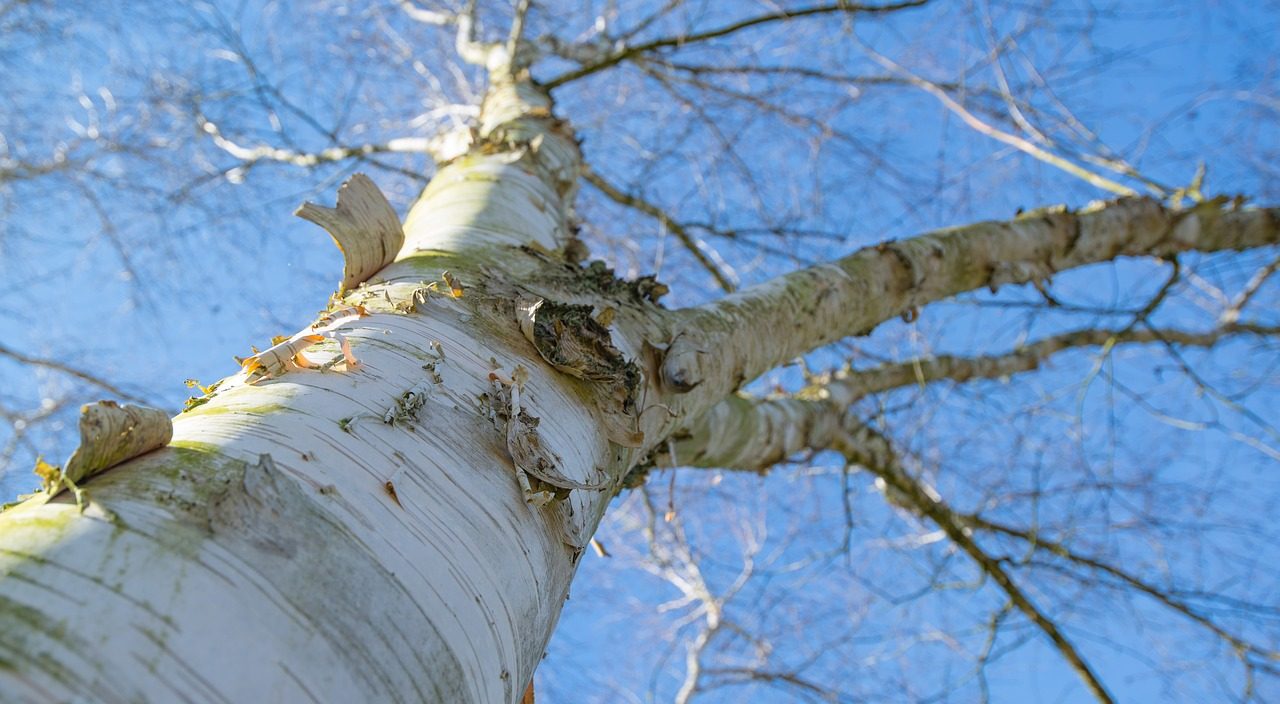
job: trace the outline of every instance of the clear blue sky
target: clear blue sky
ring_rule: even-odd
[[[311,320],[337,281],[341,258],[321,231],[289,214],[302,199],[328,200],[353,163],[305,171],[267,164],[243,174],[190,123],[197,107],[248,141],[307,149],[329,146],[317,123],[352,144],[419,134],[432,92],[466,97],[435,52],[449,40],[405,21],[390,3],[349,10],[333,5],[214,3],[191,10],[143,4],[118,10],[45,8],[34,14],[50,31],[20,34],[0,50],[2,156],[92,158],[90,170],[0,186],[0,344],[76,364],[157,405],[180,408],[189,376],[208,382],[235,371],[232,357]],[[688,219],[738,226],[791,225],[833,233],[831,238],[778,242],[779,251],[712,240],[747,284],[867,244],[1061,201],[1076,206],[1105,195],[970,131],[923,93],[874,90],[837,110],[828,95],[769,78],[762,86],[859,140],[815,146],[785,121],[706,101],[760,183],[740,179],[713,133],[693,126],[674,145],[663,131],[693,111],[667,111],[661,89],[634,74],[601,76],[556,95],[598,169]],[[1247,439],[1280,447],[1265,425],[1198,391],[1167,354],[1145,348],[1097,359],[1092,351],[1069,355],[1029,382],[901,392],[866,410],[895,428],[910,451],[938,460],[940,490],[963,504],[1012,472],[1015,486],[1067,486],[1084,472],[1158,484],[1171,522],[1143,535],[1098,529],[1100,515],[1120,525],[1162,507],[1130,505],[1124,492],[1080,502],[1043,500],[1045,526],[1084,516],[1080,539],[1144,562],[1158,554],[1171,575],[1249,599],[1276,594],[1274,535],[1234,533],[1232,520],[1274,512],[1276,462]],[[917,684],[920,691],[869,689],[867,701],[923,699],[939,682],[963,683],[962,693],[936,701],[974,701],[978,690],[955,653],[981,642],[984,619],[1001,601],[993,589],[961,585],[976,575],[942,543],[903,547],[922,530],[884,506],[863,476],[842,479],[822,455],[764,479],[692,473],[675,483],[681,513],[713,584],[728,585],[738,571],[744,531],[759,538],[769,571],[738,594],[729,611],[746,626],[772,633],[778,661],[793,666],[811,656],[808,675],[830,684],[860,679],[863,670]],[[1049,3],[1051,26],[1024,28],[1023,47],[1038,65],[1054,64],[1053,93],[1106,143],[1162,183],[1186,184],[1202,159],[1209,166],[1209,190],[1279,202],[1280,4],[1204,2]],[[688,608],[656,609],[675,592],[641,569],[589,556],[541,675],[549,701],[668,701],[683,671],[683,646],[663,641]],[[1228,662],[1207,638],[1140,599],[1110,601],[1055,586],[1042,596],[1047,603],[1077,607],[1071,631],[1125,702],[1225,700],[1228,691],[1202,662]],[[890,323],[858,345],[862,358],[998,351],[1061,329],[1126,322],[1103,316],[1050,314],[997,304],[1038,299],[1032,289],[1010,289],[928,308],[918,324]],[[669,306],[702,301],[719,294],[650,220],[618,210],[585,186],[582,210],[595,251],[626,273],[660,272],[674,287]],[[49,371],[33,372],[0,359],[0,405],[18,410],[65,399],[67,408],[26,436],[0,474],[0,495],[30,490],[35,453],[60,461],[72,449],[75,406],[100,395]],[[966,15],[986,3],[958,4],[857,27],[859,37],[937,80],[950,80],[984,37]],[[992,662],[987,675],[994,702],[1080,701],[1084,693],[1057,656],[1025,623],[1014,623],[995,650],[1029,642]],[[1280,416],[1275,346],[1241,343],[1187,357],[1263,422]],[[1060,276],[1054,294],[1079,306],[1128,307],[1158,289],[1168,271],[1147,262]],[[847,55],[850,72],[873,66],[836,33],[796,52],[784,32],[752,42],[753,59],[773,65]],[[1205,281],[1233,291],[1275,252],[1188,261]],[[1189,284],[1155,322],[1188,327],[1210,325],[1203,290]],[[645,550],[642,535],[625,523],[641,497],[632,494],[601,536],[620,556]],[[738,687],[712,692],[705,701],[805,701],[796,688]],[[422,184],[416,179],[365,164],[402,212]],[[1276,623],[1234,613],[1230,604],[1205,604],[1241,629],[1277,634]],[[956,583],[950,595],[901,600],[933,578],[930,566]],[[844,492],[856,511],[849,552],[825,557],[844,537]],[[112,156],[93,152],[95,127],[130,147]],[[698,3],[706,27],[740,6]],[[1018,29],[1010,7],[994,3],[1000,34]],[[797,382],[795,368],[769,375],[756,389]],[[1259,296],[1262,314],[1276,318],[1274,283]],[[560,21],[574,28],[592,17],[574,4]],[[843,361],[843,349],[814,354],[816,367]],[[422,158],[397,158],[388,165],[425,172]],[[654,501],[667,502],[667,473],[652,486]],[[1155,674],[1171,662],[1187,665],[1177,679]],[[686,60],[724,61],[724,55],[692,52]],[[734,642],[726,649],[748,660],[751,647]],[[1262,698],[1280,693],[1266,681]]]

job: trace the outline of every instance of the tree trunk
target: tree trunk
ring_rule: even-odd
[[[368,314],[340,327],[359,364],[336,363],[326,371],[282,365],[264,380],[245,371],[226,380],[208,401],[176,417],[171,444],[92,478],[83,514],[68,491],[49,501],[32,500],[0,514],[0,692],[21,701],[519,701],[553,630],[580,555],[635,454],[609,443],[593,384],[555,370],[521,333],[513,294],[517,281],[569,270],[552,255],[570,242],[570,205],[579,169],[578,145],[550,114],[545,96],[506,81],[490,91],[476,147],[441,170],[408,215],[398,260],[332,307],[361,304]],[[313,360],[338,356],[335,341],[327,340],[304,352]],[[531,489],[522,490],[512,451],[530,471]],[[513,397],[523,412],[508,433]],[[449,282],[465,289],[456,299]]]

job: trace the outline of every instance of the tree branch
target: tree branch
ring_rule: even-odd
[[[860,5],[846,2],[789,10],[782,10],[738,21],[712,30],[657,39],[645,43],[628,46],[624,44],[593,62],[562,74],[544,83],[544,87],[549,90],[608,68],[627,60],[659,49],[684,46],[730,35],[749,28],[779,21],[787,21],[804,17],[838,13],[883,14],[925,5],[929,0],[909,0],[887,5]]]
[[[813,386],[798,393],[797,397],[827,399],[845,406],[865,396],[898,388],[941,380],[963,382],[975,379],[996,379],[1035,370],[1050,356],[1065,350],[1108,345],[1165,343],[1196,347],[1212,347],[1227,337],[1237,335],[1280,336],[1280,326],[1265,326],[1249,324],[1227,324],[1212,330],[1197,332],[1174,329],[1083,329],[1052,336],[1018,348],[1005,354],[970,357],[946,355],[881,365],[865,370],[842,370],[818,377]]]
[[[1012,578],[999,560],[986,552],[976,541],[961,516],[947,505],[933,488],[914,478],[903,468],[889,439],[866,425],[858,424],[845,434],[838,449],[851,461],[863,467],[884,483],[886,498],[920,518],[929,520],[943,530],[951,541],[968,555],[987,576],[991,578],[1008,597],[1011,603],[1045,634],[1099,702],[1109,703],[1114,701],[1097,675],[1059,628],[1030,598]]]
[[[681,224],[657,206],[638,196],[624,192],[610,183],[588,166],[583,166],[583,178],[603,194],[615,202],[643,213],[657,220],[673,234],[701,266],[710,273],[720,287],[727,292],[732,292],[737,289],[734,281],[715,264],[699,245],[700,241]]]
[[[216,145],[226,153],[242,161],[242,166],[249,166],[261,161],[271,161],[304,167],[385,153],[418,153],[427,154],[435,158],[440,149],[438,140],[423,138],[396,138],[382,144],[367,144],[356,146],[337,146],[314,152],[306,152],[264,145],[245,147],[225,137],[217,125],[201,116],[197,116],[197,121],[202,131],[211,137]]]
[[[742,394],[732,395],[676,433],[670,450],[659,456],[664,465],[725,468],[761,473],[802,451],[817,451],[834,447],[848,422],[849,405],[871,394],[942,380],[962,382],[978,379],[994,379],[1032,371],[1053,355],[1066,350],[1090,347],[1147,344],[1174,344],[1207,348],[1239,335],[1280,336],[1280,326],[1231,324],[1201,332],[1172,329],[1085,329],[1054,335],[1004,354],[971,357],[943,356],[880,365],[866,370],[844,370],[815,377],[812,385],[791,396],[762,399]]]
[[[997,128],[981,120],[953,98],[939,85],[917,76],[895,62],[867,47],[863,47],[873,59],[936,98],[941,104],[956,115],[971,128],[980,133],[1017,149],[1035,158],[1104,190],[1120,196],[1137,196],[1137,191],[1078,165],[1043,148],[1028,140]]]
[[[411,0],[400,0],[399,5],[411,18],[424,23],[439,26],[452,26],[456,28],[455,48],[460,58],[471,64],[488,68],[491,59],[496,51],[505,48],[502,43],[485,43],[477,40],[476,21],[477,0],[470,0],[461,12],[445,12],[428,10],[419,7]],[[522,23],[524,18],[518,16],[517,20]]]
[[[1114,578],[1128,587],[1144,594],[1217,635],[1242,657],[1251,655],[1272,661],[1280,662],[1280,652],[1260,647],[1232,633],[1197,611],[1189,604],[1173,595],[1171,590],[1162,589],[1124,570],[1099,559],[1080,554],[1063,543],[1045,537],[1034,531],[1023,530],[990,520],[975,514],[956,513],[956,517],[962,523],[974,529],[1016,538],[1026,543],[1035,550],[1049,553],[1064,560]]]
[[[1012,604],[1040,629],[1100,702],[1113,701],[1095,672],[1056,625],[1015,582],[998,559],[985,552],[972,536],[968,519],[949,507],[934,488],[910,476],[903,468],[889,440],[831,402],[794,399],[755,400],[736,395],[718,405],[709,415],[717,429],[698,439],[705,443],[706,451],[695,458],[674,457],[674,463],[694,462],[701,466],[737,467],[718,462],[731,456],[745,461],[749,468],[759,471],[802,449],[834,449],[878,478],[884,489],[887,501],[937,525],[1006,595]]]
[[[1257,645],[1235,635],[1171,593],[1105,561],[1080,554],[1062,543],[970,513],[961,513],[947,507],[934,488],[906,474],[885,436],[866,427],[848,409],[849,404],[868,394],[940,379],[963,381],[978,378],[995,378],[1035,369],[1052,354],[1063,350],[1089,346],[1156,343],[1208,347],[1238,334],[1280,336],[1280,327],[1229,324],[1210,331],[1194,332],[1172,329],[1079,330],[1050,337],[1004,355],[969,358],[947,357],[888,364],[861,372],[847,372],[820,381],[795,397],[756,399],[737,394],[717,405],[671,445],[670,456],[659,458],[664,464],[724,468],[764,473],[772,466],[800,452],[834,449],[880,478],[888,501],[938,525],[1004,589],[1006,585],[992,567],[1004,572],[1001,562],[982,551],[970,535],[973,529],[1024,540],[1030,547],[1116,579],[1215,634],[1231,647],[1246,668],[1272,668],[1258,661],[1280,662],[1280,653]],[[1007,591],[1012,603],[1024,613],[1035,605]],[[1090,672],[1064,651],[1064,655],[1084,678]],[[1043,630],[1047,619],[1027,614]],[[1046,632],[1061,650],[1059,641]],[[1014,584],[1006,573],[1002,579]]]
[[[5,357],[22,364],[47,368],[62,373],[99,388],[122,400],[145,404],[147,401],[116,386],[88,372],[55,360],[27,355],[0,344],[0,356]]]
[[[684,394],[682,405],[694,412],[711,406],[749,380],[808,351],[852,334],[865,334],[884,321],[922,305],[977,288],[1041,281],[1060,271],[1126,256],[1171,256],[1186,250],[1209,252],[1267,246],[1280,242],[1280,208],[1241,208],[1221,198],[1178,210],[1144,198],[1130,198],[1092,205],[1077,212],[1061,208],[1027,213],[1011,221],[978,223],[866,248],[842,259],[790,273],[702,306],[677,312],[677,333],[663,355],[659,371],[664,388],[673,394]]]

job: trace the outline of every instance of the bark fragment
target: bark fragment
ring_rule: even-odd
[[[372,180],[363,174],[357,173],[350,177],[339,189],[335,209],[306,202],[295,211],[295,215],[321,226],[331,235],[344,255],[344,271],[338,294],[346,293],[392,262],[404,243],[404,233],[399,219],[391,205]]]
[[[172,423],[167,413],[157,409],[131,405],[122,406],[109,399],[82,406],[79,424],[80,444],[61,469],[37,459],[36,472],[43,480],[43,490],[48,497],[53,497],[66,488],[75,489],[79,503],[81,490],[77,486],[80,482],[104,470],[168,444],[172,437]]]

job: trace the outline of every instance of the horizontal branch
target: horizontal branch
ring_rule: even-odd
[[[239,144],[225,137],[216,124],[199,116],[198,121],[203,132],[210,136],[218,147],[228,154],[249,165],[262,161],[269,161],[307,167],[377,154],[392,153],[420,153],[435,156],[438,146],[435,140],[424,138],[396,138],[381,144],[367,144],[355,146],[336,146],[313,152],[306,152],[263,145],[248,147]]]
[[[964,382],[976,379],[996,379],[1035,370],[1050,356],[1065,350],[1108,345],[1166,343],[1192,347],[1212,347],[1227,337],[1239,335],[1280,336],[1280,327],[1233,323],[1203,332],[1148,328],[1112,330],[1104,329],[1083,329],[1051,336],[1003,354],[968,357],[945,355],[885,364],[863,370],[842,370],[819,378],[811,388],[801,391],[799,396],[829,399],[845,406],[870,394],[941,380]]]
[[[1146,198],[1126,198],[1072,211],[1062,208],[1030,212],[1010,221],[980,223],[865,248],[845,258],[790,273],[700,307],[678,311],[679,331],[665,352],[660,369],[661,380],[668,392],[687,394],[686,408],[707,408],[748,381],[813,349],[850,335],[867,334],[880,323],[926,304],[979,288],[1042,281],[1061,271],[1127,256],[1169,257],[1188,250],[1209,252],[1266,246],[1280,243],[1280,208],[1241,208],[1220,198],[1177,210]]]

